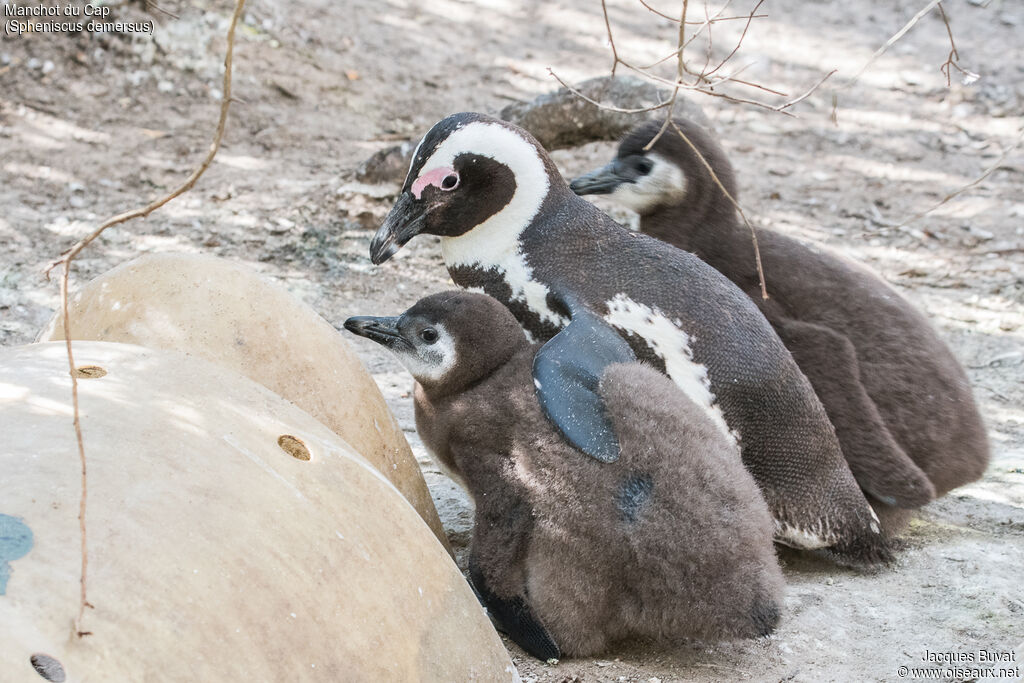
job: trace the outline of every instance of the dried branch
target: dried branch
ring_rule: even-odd
[[[750,14],[742,32],[736,44],[732,50],[715,68],[708,72],[703,72],[701,75],[702,80],[708,78],[724,66],[737,52],[740,48],[749,29],[754,16],[765,0],[758,0],[758,2]]]
[[[731,0],[727,0],[725,4],[714,17],[710,20],[710,23],[716,23],[721,21],[742,20],[747,19],[746,15],[742,16],[720,17],[726,7],[730,4]],[[664,13],[651,6],[644,0],[637,0],[641,5],[652,13],[658,16],[678,24],[679,20],[674,17]],[[686,24],[694,25],[698,25],[702,26],[709,22],[689,21]],[[766,14],[760,15],[754,18],[763,18],[769,16]]]
[[[937,203],[925,211],[915,215],[899,224],[897,227],[904,227],[931,213],[948,202],[969,189],[976,186],[982,182],[997,169],[999,168],[1006,159],[1024,140],[1024,127],[1019,132],[1018,136],[1014,143],[1007,147],[998,159],[992,164],[980,175],[969,183],[948,194]]]
[[[64,253],[46,268],[46,277],[58,265],[63,265],[60,284],[62,316],[67,355],[72,388],[73,420],[81,469],[81,494],[79,510],[81,542],[80,605],[74,625],[75,634],[80,638],[92,634],[82,628],[85,607],[93,607],[87,600],[87,575],[88,561],[86,517],[87,493],[87,464],[82,433],[78,395],[78,371],[74,361],[69,310],[69,280],[71,265],[74,258],[107,229],[115,225],[146,216],[191,189],[210,166],[219,149],[224,132],[231,100],[232,66],[235,29],[245,4],[245,0],[237,0],[228,28],[223,83],[223,97],[214,138],[206,157],[183,184],[167,195],[142,208],[122,213],[110,218]]]
[[[963,75],[964,83],[968,84],[977,80],[980,76],[973,72],[963,69],[959,64],[960,55],[957,49],[951,28],[948,18],[940,1],[937,6],[939,10],[949,38],[951,48],[946,60],[940,68],[940,71],[945,75],[947,82],[947,87],[951,87],[951,69],[954,68]]]
[[[608,38],[612,52],[613,58],[613,63],[611,69],[611,75],[614,76],[616,72],[616,69],[620,61],[614,41],[613,34],[609,18],[606,4],[606,0],[600,0]]]
[[[565,88],[579,98],[603,110],[617,113],[628,114],[636,114],[645,113],[658,110],[669,106],[670,102],[666,101],[660,103],[649,107],[629,109],[622,108],[600,102],[588,96],[573,86],[569,84],[560,77],[548,66],[548,73],[554,78]]]
[[[808,90],[801,95],[780,106],[779,107],[778,111],[782,111],[800,102],[808,97],[819,88],[827,80],[838,71],[834,69],[829,72]]]
[[[683,140],[696,155],[715,183],[738,212],[751,233],[755,256],[755,262],[758,275],[762,299],[769,299],[766,287],[766,282],[756,232],[739,203],[724,186],[709,163],[693,142],[689,139],[673,120],[671,125]]]
[[[605,105],[580,93],[549,68],[549,72],[560,84],[590,103],[617,113],[637,114],[664,108],[670,109],[669,118],[679,90],[688,90],[740,104],[747,104],[791,116],[786,110],[807,97],[835,72],[830,72],[808,91],[798,98],[776,105],[715,90],[715,87],[730,83],[760,90],[785,98],[787,94],[756,83],[736,78],[743,69],[739,69],[730,75],[722,77],[711,77],[736,55],[754,18],[765,16],[756,14],[765,0],[759,0],[751,12],[741,18],[745,20],[745,26],[735,48],[713,69],[707,72],[707,65],[699,72],[694,71],[687,65],[684,55],[686,46],[704,29],[720,19],[725,6],[714,17],[708,16],[706,7],[704,22],[690,22],[686,20],[687,2],[683,2],[682,19],[672,19],[680,28],[676,49],[669,55],[650,65],[639,66],[623,58],[615,44],[614,33],[609,17],[606,0],[602,0],[602,13],[611,50],[613,62],[610,73],[615,76],[619,64],[649,81],[662,84],[673,90],[669,101],[650,107],[630,110]],[[677,77],[672,80],[654,74],[649,70],[674,57],[677,62]],[[687,38],[685,28],[689,23],[700,26],[695,34]],[[660,16],[666,16],[651,7],[641,0],[644,7]],[[692,83],[684,81],[686,74],[695,77]],[[711,37],[709,32],[708,41],[710,46]]]
[[[564,81],[549,67],[548,72],[565,88],[588,103],[606,110],[628,114],[637,114],[663,109],[668,109],[663,125],[643,149],[649,150],[671,126],[697,156],[715,183],[736,209],[751,233],[762,299],[769,299],[756,232],[741,206],[721,182],[714,170],[698,149],[676,124],[673,115],[680,90],[690,90],[736,102],[752,104],[791,116],[786,110],[805,99],[834,74],[835,70],[829,72],[803,94],[779,105],[772,105],[715,91],[714,86],[730,82],[783,96],[787,95],[776,90],[736,78],[746,67],[740,68],[727,77],[710,78],[737,54],[753,20],[764,1],[760,0],[746,17],[746,23],[737,44],[719,64],[709,71],[712,42],[710,26],[718,19],[724,8],[714,17],[709,16],[705,2],[705,17],[694,36],[687,38],[686,31],[687,22],[688,0],[683,0],[679,20],[672,18],[652,8],[643,0],[639,0],[644,7],[660,16],[673,19],[678,25],[677,48],[668,56],[646,67],[637,66],[623,59],[617,50],[605,0],[601,0],[605,26],[613,55],[612,77],[620,64],[648,79],[671,87],[671,94],[668,100],[649,107],[634,109],[625,109],[604,104],[589,97]],[[705,27],[708,27],[707,56],[701,72],[695,72],[688,67],[685,58],[685,49]],[[653,74],[648,70],[672,58],[676,59],[676,77],[671,81]],[[684,82],[685,75],[696,76],[693,83]]]
[[[904,26],[885,42],[859,70],[855,75],[840,87],[842,90],[850,87],[857,82],[864,72],[883,54],[896,42],[901,38],[924,16],[936,6],[939,4],[940,0],[930,0],[926,6],[915,14]]]
[[[679,20],[677,62],[677,79],[674,85],[670,100],[667,106],[668,110],[665,121],[655,136],[643,148],[646,152],[658,141],[673,120],[674,108],[686,69],[684,54],[686,19],[688,7],[688,0],[682,0],[681,16]]]
[[[145,4],[147,9],[151,8],[156,10],[163,14],[164,14],[175,19],[181,19],[178,15],[170,11],[165,9],[157,4],[151,0],[145,0]]]
[[[640,68],[645,69],[649,69],[659,65],[669,60],[677,57],[678,52],[686,47],[693,41],[699,37],[705,27],[718,20],[720,16],[732,1],[728,0],[715,16],[702,22],[699,22],[699,26],[692,36],[685,41],[672,52],[651,64]],[[739,16],[737,17],[730,17],[730,19],[747,19],[747,16]],[[758,17],[766,17],[769,15],[758,15]],[[677,19],[672,20],[678,23]],[[694,24],[698,22],[688,22]]]

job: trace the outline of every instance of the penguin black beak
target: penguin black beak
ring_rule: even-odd
[[[411,193],[407,191],[402,193],[378,230],[370,244],[370,255],[373,265],[379,265],[392,257],[397,251],[422,230],[426,215],[426,207],[424,203],[415,199]]]
[[[578,195],[599,194],[610,194],[621,184],[635,181],[635,179],[627,175],[625,167],[619,159],[615,160],[601,168],[573,179],[570,183],[570,189]]]
[[[388,348],[392,348],[397,344],[405,341],[398,330],[399,317],[354,316],[344,322],[345,329],[355,334],[372,340]]]

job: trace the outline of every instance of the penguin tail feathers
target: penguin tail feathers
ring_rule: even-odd
[[[853,569],[862,570],[878,569],[891,565],[895,559],[890,545],[883,536],[880,534],[872,537],[861,536],[842,540],[824,550],[838,565]]]

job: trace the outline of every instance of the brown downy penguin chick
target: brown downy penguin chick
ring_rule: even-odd
[[[640,230],[696,255],[731,279],[757,303],[812,384],[836,430],[844,455],[860,486],[873,497],[890,533],[909,516],[877,505],[877,501],[898,508],[914,508],[982,476],[989,459],[988,439],[963,369],[921,313],[868,268],[770,230],[756,230],[770,299],[762,300],[749,230],[741,223],[733,205],[711,177],[691,147],[671,127],[645,152],[661,124],[638,125],[621,143],[615,160],[604,168],[575,179],[570,186],[579,194],[608,194],[641,215]],[[676,120],[678,126],[700,151],[731,196],[738,196],[733,170],[721,147],[706,131],[690,121]]]
[[[398,318],[356,317],[345,322],[346,329],[389,347],[415,376],[416,427],[433,456],[463,479],[477,506],[469,566],[472,582],[497,623],[529,653],[542,659],[597,654],[622,638],[641,637],[671,642],[689,637],[710,640],[762,636],[772,631],[779,617],[783,579],[773,550],[773,519],[751,475],[742,466],[738,448],[665,375],[640,363],[608,365],[598,386],[621,447],[619,459],[602,464],[571,445],[542,414],[531,369],[539,345],[529,343],[513,315],[497,300],[473,292],[449,292],[427,296]]]

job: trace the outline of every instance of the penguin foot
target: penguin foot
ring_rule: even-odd
[[[781,613],[778,605],[774,600],[768,599],[758,598],[754,603],[751,613],[751,620],[754,627],[756,636],[761,637],[770,635],[775,629],[780,619]]]

